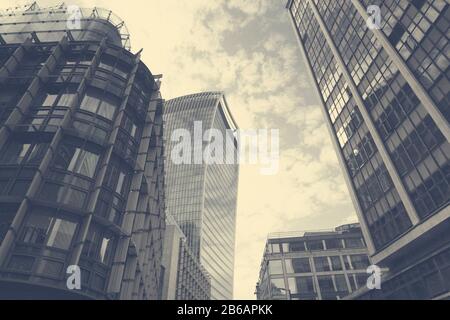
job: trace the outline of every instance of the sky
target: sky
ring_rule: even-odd
[[[325,123],[320,106],[309,78],[285,6],[287,0],[72,0],[65,3],[86,7],[101,7],[110,9],[124,20],[131,35],[132,52],[136,52],[143,48],[142,60],[154,74],[163,74],[161,91],[164,99],[205,91],[224,91],[231,111],[241,129],[280,129],[280,160],[278,173],[270,176],[262,175],[258,165],[241,165],[239,185],[237,215],[235,275],[234,299],[253,299],[267,234],[274,232],[316,230],[328,229],[357,220]],[[2,0],[2,9],[28,2],[13,0]],[[54,0],[40,0],[40,7],[62,3]]]

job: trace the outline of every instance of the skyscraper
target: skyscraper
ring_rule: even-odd
[[[449,18],[449,1],[436,0],[392,1],[355,0],[343,1],[319,0],[290,0],[287,5],[306,65],[320,98],[326,121],[374,264],[389,267],[390,271],[383,281],[383,289],[366,293],[379,298],[401,298],[416,299],[448,297],[450,290],[450,126],[449,65],[450,53],[448,40]]]
[[[210,300],[211,281],[209,275],[201,264],[198,258],[192,251],[187,244],[185,235],[179,227],[175,220],[171,216],[166,216],[166,225],[162,263],[163,265],[163,281],[161,299],[164,300]]]
[[[173,216],[186,236],[188,246],[206,269],[211,278],[211,299],[232,299],[233,292],[236,209],[239,165],[236,161],[232,164],[204,161],[204,151],[212,136],[206,136],[209,129],[217,129],[225,139],[232,142],[224,145],[223,154],[237,155],[237,142],[233,135],[225,130],[237,130],[236,125],[230,113],[223,93],[217,92],[210,92],[190,95],[170,100],[165,103],[164,114],[165,125],[164,132],[166,144],[165,150],[166,182],[166,196],[167,214]],[[182,142],[186,142],[191,152],[187,156],[187,163],[176,163],[176,146]],[[190,141],[179,140],[177,131],[187,135]]]
[[[69,29],[68,22],[70,15],[65,6],[41,9],[35,3],[19,11],[8,11],[0,21],[0,296],[9,298],[90,299],[157,299],[165,224],[162,128],[162,102],[159,91],[159,77],[152,74],[140,59],[140,55],[129,52],[129,39],[124,23],[110,11],[101,9],[80,9],[79,24]],[[75,279],[67,285],[70,276],[77,274],[80,269],[80,288]]]
[[[351,224],[338,227],[333,230],[323,231],[275,233],[268,236],[256,291],[258,300],[331,300],[342,299],[359,288],[366,286],[368,275],[366,271],[370,263],[366,246],[364,242],[359,224]]]

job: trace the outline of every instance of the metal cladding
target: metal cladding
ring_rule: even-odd
[[[117,24],[112,13],[98,9],[83,11],[84,19],[79,30],[66,30],[60,20],[67,16],[66,7],[40,9],[35,5],[26,8],[24,12],[8,12],[1,19],[0,30],[0,296],[9,298],[92,299],[157,299],[160,285],[160,270],[165,226],[162,100],[159,91],[159,78],[152,75],[140,59],[140,55],[130,53],[128,40],[122,38],[123,22]],[[67,280],[78,269],[80,273],[81,288],[71,288]]]

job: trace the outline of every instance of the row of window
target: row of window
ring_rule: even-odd
[[[317,276],[317,280],[318,288],[316,288],[315,277],[308,276],[294,277],[287,277],[287,286],[284,279],[271,279],[270,297],[264,297],[267,299],[285,299],[287,298],[293,300],[317,300],[319,290],[322,300],[332,300],[341,299],[352,292],[366,285],[368,277],[368,275],[364,273],[357,273],[355,274],[339,274],[327,276]]]
[[[316,272],[339,271],[346,270],[358,270],[360,269],[365,270],[370,265],[370,261],[367,255],[363,254],[356,254],[354,255],[332,256],[313,257],[312,260],[314,264]],[[306,257],[304,258],[300,258],[284,259],[285,269],[283,271],[283,260],[269,260],[268,266],[270,275],[278,275],[286,273],[288,274],[301,273],[308,273],[312,272],[311,263],[310,258]]]
[[[273,253],[274,254],[284,252],[282,253],[297,252],[312,251],[331,250],[349,248],[365,248],[364,240],[360,237],[353,238],[336,238],[320,240],[299,241],[295,241],[283,243],[269,243],[267,247],[268,253]]]
[[[69,250],[72,246],[77,235],[78,221],[49,215],[45,210],[36,210],[27,215],[19,236],[19,242],[62,250]],[[110,263],[114,246],[115,237],[108,231],[101,228],[94,224],[90,225],[86,240],[83,245],[82,256],[106,264]]]

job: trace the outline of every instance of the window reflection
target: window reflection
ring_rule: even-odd
[[[311,270],[309,258],[295,258],[291,259],[287,259],[285,260],[286,266],[286,272],[289,273],[306,273],[311,272]]]
[[[83,175],[88,177],[93,178],[97,165],[99,159],[99,155],[68,144],[63,144],[59,149],[55,161],[55,167],[61,169],[69,171]]]
[[[270,260],[269,263],[269,273],[272,275],[276,275],[283,274],[282,261],[280,260]]]
[[[82,100],[80,107],[83,110],[91,112],[99,115],[107,119],[112,120],[119,103],[116,98],[113,97],[109,94],[100,90],[91,88],[92,89],[88,89],[85,95]]]
[[[44,215],[33,213],[28,216],[24,226],[21,239],[23,242],[37,244],[66,250],[70,247],[76,228],[76,223],[69,221]]]

